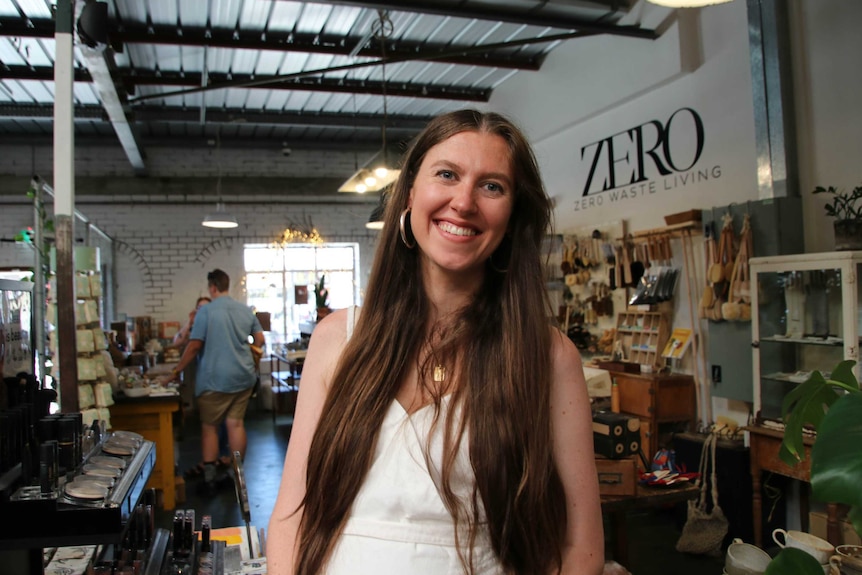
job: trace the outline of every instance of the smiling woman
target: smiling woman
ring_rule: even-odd
[[[501,115],[465,110],[436,117],[414,141],[403,162],[401,175],[389,192],[381,234],[361,313],[354,309],[335,311],[317,325],[309,345],[279,496],[270,521],[268,564],[270,574],[373,575],[467,573],[479,575],[566,573],[596,575],[602,571],[604,548],[589,403],[580,358],[573,344],[547,322],[548,305],[539,253],[550,222],[551,203],[544,189],[532,150],[521,132]]]

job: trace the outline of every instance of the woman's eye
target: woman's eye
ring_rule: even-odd
[[[503,186],[497,183],[493,182],[488,182],[485,186],[489,191],[500,194],[504,192],[504,190]]]
[[[454,174],[452,171],[446,170],[441,170],[436,174],[440,177],[444,179],[452,179],[454,178]]]

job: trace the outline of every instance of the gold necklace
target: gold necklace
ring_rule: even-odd
[[[446,373],[446,368],[442,364],[438,364],[434,367],[433,376],[433,381],[439,383],[445,381]]]

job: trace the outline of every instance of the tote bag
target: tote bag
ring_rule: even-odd
[[[676,550],[684,553],[716,555],[720,554],[722,544],[728,530],[728,521],[718,503],[718,491],[715,465],[716,435],[711,433],[705,440],[700,462],[700,476],[698,480],[702,489],[699,498],[688,502],[687,518],[680,537],[676,545]],[[709,470],[711,489],[708,489],[706,479]],[[710,497],[712,501],[712,509],[708,511]]]

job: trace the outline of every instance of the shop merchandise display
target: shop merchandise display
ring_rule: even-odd
[[[29,415],[15,418],[16,429],[6,426],[3,430],[3,444],[11,447],[10,458],[12,466],[0,472],[0,516],[16,519],[0,523],[0,549],[34,549],[58,546],[118,543],[122,534],[130,531],[129,527],[134,518],[133,510],[140,501],[155,462],[155,445],[134,433],[119,431],[109,434],[101,421],[84,426],[82,413],[39,415],[29,403],[17,407],[16,412]],[[44,572],[69,574],[84,573],[89,561],[85,556],[45,553],[45,563],[53,566]]]
[[[74,274],[75,294],[75,312],[78,389],[78,404],[83,416],[84,423],[88,425],[95,421],[104,421],[110,429],[110,413],[108,408],[113,404],[113,384],[117,381],[112,358],[108,351],[108,341],[101,323],[102,278],[99,269],[99,249],[88,249],[86,259],[76,251],[76,270]],[[56,276],[50,279],[49,299],[46,318],[53,325],[57,325]],[[56,337],[50,337],[49,342],[50,352],[54,358],[52,376],[59,379],[59,356]]]

